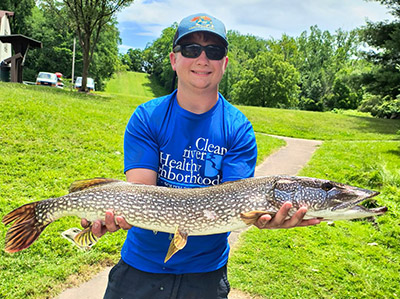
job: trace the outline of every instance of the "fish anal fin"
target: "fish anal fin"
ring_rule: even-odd
[[[121,182],[121,180],[105,178],[95,178],[91,179],[79,180],[72,183],[69,188],[69,193],[71,193],[91,188],[98,187],[102,185],[104,185],[117,182]]]
[[[243,222],[247,225],[251,225],[255,224],[258,219],[262,216],[268,214],[272,216],[276,214],[275,213],[267,211],[259,211],[255,210],[253,211],[248,212],[244,213],[241,213],[240,217]]]
[[[78,247],[83,249],[87,249],[91,247],[96,243],[97,243],[98,239],[93,233],[91,229],[92,227],[92,225],[90,225],[76,235],[73,239],[73,240]]]
[[[169,248],[166,256],[164,262],[165,263],[177,252],[185,247],[187,242],[188,234],[177,227],[175,231],[174,238],[171,240]]]

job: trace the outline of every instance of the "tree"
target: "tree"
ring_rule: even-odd
[[[228,42],[229,40],[228,52],[229,62],[225,74],[220,83],[219,89],[222,94],[229,100],[231,99],[232,84],[239,82],[242,78],[242,71],[248,67],[249,59],[253,59],[259,53],[267,50],[267,42],[263,39],[256,37],[252,35],[243,35],[236,31],[229,30],[227,34]]]
[[[100,34],[106,24],[109,23],[116,12],[132,3],[134,0],[99,0],[87,1],[65,0],[44,0],[48,7],[62,18],[64,23],[71,31],[76,33],[78,37],[79,43],[82,49],[83,64],[82,75],[82,84],[81,89],[82,91],[86,90],[87,79],[90,65],[92,61],[95,48],[99,40]]]
[[[59,17],[46,7],[42,6],[33,8],[32,20],[31,24],[32,28],[32,38],[39,40],[43,43],[43,49],[33,49],[31,54],[27,56],[24,68],[24,80],[30,81],[34,81],[39,71],[58,72],[63,73],[64,77],[71,77],[71,65],[72,61],[74,32],[70,32],[69,28],[60,21]],[[118,45],[120,41],[116,20],[112,20],[106,24],[100,34],[99,39],[93,54],[92,64],[88,76],[94,78],[96,83],[96,89],[102,89],[103,81],[107,78],[120,67],[120,61],[118,55]],[[79,44],[77,44],[75,55],[75,74],[81,77],[83,63],[82,50]]]
[[[284,60],[290,63],[296,67],[296,68],[300,68],[303,62],[302,52],[301,54],[296,39],[285,34],[284,33],[280,39],[272,39],[268,40],[268,47],[272,52],[283,56]]]
[[[249,68],[242,72],[242,79],[233,85],[231,95],[233,103],[267,107],[294,107],[297,103],[299,74],[292,64],[284,61],[283,56],[266,51],[260,53],[253,59],[249,60]]]
[[[105,25],[101,33],[95,50],[93,54],[92,67],[91,65],[90,71],[91,77],[94,78],[97,85],[97,89],[99,90],[103,88],[103,83],[104,79],[111,77],[113,73],[119,70],[121,62],[119,58],[118,49],[118,45],[120,42],[119,32],[117,28],[117,23],[115,20],[111,20],[110,22]]]
[[[356,52],[356,31],[346,32],[339,29],[333,35],[328,31],[322,31],[316,26],[311,26],[309,35],[305,30],[297,40],[299,53],[301,58],[296,60],[297,65],[295,65],[301,74],[301,78],[300,109],[322,111],[327,108],[326,103],[332,96],[334,92],[333,89],[337,75],[340,71],[351,63],[352,58]]]
[[[30,81],[34,81],[39,71],[60,72],[64,74],[64,76],[70,76],[72,56],[72,52],[73,34],[54,17],[51,12],[43,7],[35,7],[33,10],[31,23],[32,33],[31,37],[42,42],[44,48],[38,49],[32,49],[26,59],[23,74],[25,80]],[[78,50],[77,53],[76,58],[78,62],[82,62],[81,54]]]
[[[129,70],[135,72],[144,72],[144,67],[143,54],[142,50],[138,49],[128,49],[127,53],[123,55],[121,59],[123,64],[127,65]]]
[[[35,0],[0,0],[0,10],[5,10],[14,12],[14,16],[10,20],[11,33],[16,34],[22,34],[30,36],[31,32],[31,28],[30,24],[31,22],[32,10],[35,6]]]
[[[400,92],[400,74],[396,68],[396,66],[400,61],[400,45],[398,41],[400,40],[400,23],[396,22],[391,23],[385,22],[380,22],[376,23],[368,22],[366,27],[361,31],[363,40],[372,48],[369,51],[365,53],[366,58],[377,66],[364,75],[364,82],[367,90],[373,94],[379,95],[383,97],[389,95],[394,99]]]
[[[144,66],[144,70],[155,78],[162,86],[168,90],[171,89],[174,73],[171,67],[169,58],[169,54],[172,50],[172,46],[173,40],[178,24],[175,23],[169,27],[165,28],[162,32],[161,36],[149,45],[143,52]]]
[[[367,59],[374,64],[373,68],[362,76],[362,81],[367,91],[373,95],[366,99],[362,105],[362,109],[380,117],[400,117],[400,107],[399,103],[400,93],[400,73],[397,67],[400,63],[400,24],[399,20],[400,16],[400,0],[376,0],[391,10],[391,14],[397,19],[391,22],[386,21],[374,23],[370,22],[360,30],[362,40],[368,44],[371,49],[364,53]]]

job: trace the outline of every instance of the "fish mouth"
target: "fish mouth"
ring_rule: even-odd
[[[376,196],[381,193],[374,191],[364,189],[358,188],[357,188],[356,196],[357,196],[355,200],[351,201],[344,202],[336,206],[331,209],[332,211],[341,210],[346,210],[350,209],[354,207],[358,207],[368,211],[374,212],[374,210],[381,208],[386,208],[387,211],[387,207],[381,207],[374,209],[368,209],[359,204],[361,203],[368,199],[370,199]]]
[[[357,205],[352,208],[354,209],[361,210],[366,212],[373,213],[379,215],[383,214],[389,209],[386,206],[374,208],[369,209],[361,205]]]

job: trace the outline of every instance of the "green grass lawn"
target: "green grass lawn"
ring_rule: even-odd
[[[120,73],[114,74],[113,78],[108,81],[106,85],[105,92],[109,94],[121,95],[121,94],[130,96],[137,95],[152,98],[165,95],[168,92],[157,84],[157,83],[150,79],[148,75],[144,73],[129,72]]]
[[[264,108],[260,107],[238,106],[249,119],[252,123],[256,132],[261,132],[275,135],[308,139],[331,140],[400,140],[400,120],[379,119],[366,116],[339,114],[328,112],[323,113],[319,112]]]
[[[290,230],[262,231],[252,229],[244,235],[242,244],[234,254],[229,264],[230,279],[233,286],[254,294],[272,298],[288,298],[394,297],[396,274],[399,270],[399,239],[398,204],[400,181],[398,169],[400,153],[400,122],[396,120],[380,120],[364,116],[244,107],[239,107],[251,120],[255,129],[259,152],[258,163],[283,144],[281,141],[259,133],[327,140],[301,174],[330,179],[380,190],[379,203],[387,205],[390,210],[387,215],[378,218],[377,224],[365,221],[341,222],[335,226],[321,225],[317,227]],[[70,91],[0,82],[0,216],[23,204],[66,194],[69,184],[74,180],[101,176],[123,179],[123,136],[126,123],[137,105],[164,92],[144,74],[127,73],[117,76],[108,82],[106,91],[88,95]],[[29,249],[12,255],[0,250],[0,298],[52,298],[63,289],[87,278],[103,266],[118,260],[125,232],[104,236],[90,252],[79,251],[59,234],[70,227],[79,227],[79,218],[69,217],[52,223]],[[0,244],[4,244],[6,228],[0,224]],[[367,245],[376,242],[376,246]]]
[[[357,141],[353,142],[336,140],[324,142],[307,166],[301,171],[300,175],[330,179],[380,191],[381,193],[377,198],[377,204],[387,206],[389,210],[385,215],[377,217],[376,221],[361,220],[355,221],[337,221],[333,227],[324,223],[314,227],[263,231],[253,228],[243,234],[237,250],[233,253],[229,263],[229,276],[232,287],[266,298],[395,298],[399,296],[400,262],[400,208],[399,204],[400,192],[400,142],[380,141]]]
[[[97,95],[80,93],[43,87],[0,83],[0,171],[0,215],[2,216],[19,206],[26,203],[66,194],[70,183],[78,179],[97,177],[110,177],[123,179],[123,137],[125,126],[137,105],[154,97],[147,88],[137,89],[137,94],[133,95],[129,93],[111,94],[102,92]],[[8,254],[0,249],[0,298],[46,298],[55,296],[60,290],[87,277],[90,272],[98,271],[102,265],[111,264],[119,259],[119,252],[125,237],[125,232],[105,236],[90,252],[82,252],[70,245],[68,241],[61,237],[61,232],[71,227],[79,226],[79,219],[72,217],[60,220],[49,226],[31,248],[17,254]],[[262,146],[259,157],[260,161],[283,143],[279,140],[257,133],[257,140]],[[139,81],[148,86],[152,84],[149,79],[141,74],[132,75],[128,72],[129,78],[122,80],[118,77],[109,82],[115,86],[116,81],[133,87]],[[0,225],[0,243],[3,247],[7,227]]]

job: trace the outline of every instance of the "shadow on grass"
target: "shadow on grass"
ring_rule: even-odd
[[[74,90],[67,88],[62,89],[58,88],[43,86],[39,86],[31,85],[33,86],[26,85],[26,88],[29,89],[36,90],[45,91],[47,94],[52,95],[55,97],[60,96],[67,96],[84,100],[85,100],[108,101],[112,99],[112,97],[108,95],[103,93],[89,92],[82,92]]]
[[[397,132],[400,132],[400,119],[384,119],[376,118],[361,116],[348,116],[350,117],[358,119],[356,129],[361,132],[370,133],[374,133],[386,135],[394,135],[393,140],[400,140],[400,134]]]
[[[400,146],[398,150],[391,150],[387,151],[388,153],[399,156],[400,158]]]
[[[148,87],[149,87],[156,97],[160,97],[166,95],[170,93],[167,89],[162,86],[161,84],[154,76],[150,75],[149,76],[150,83],[144,83],[143,86]]]

